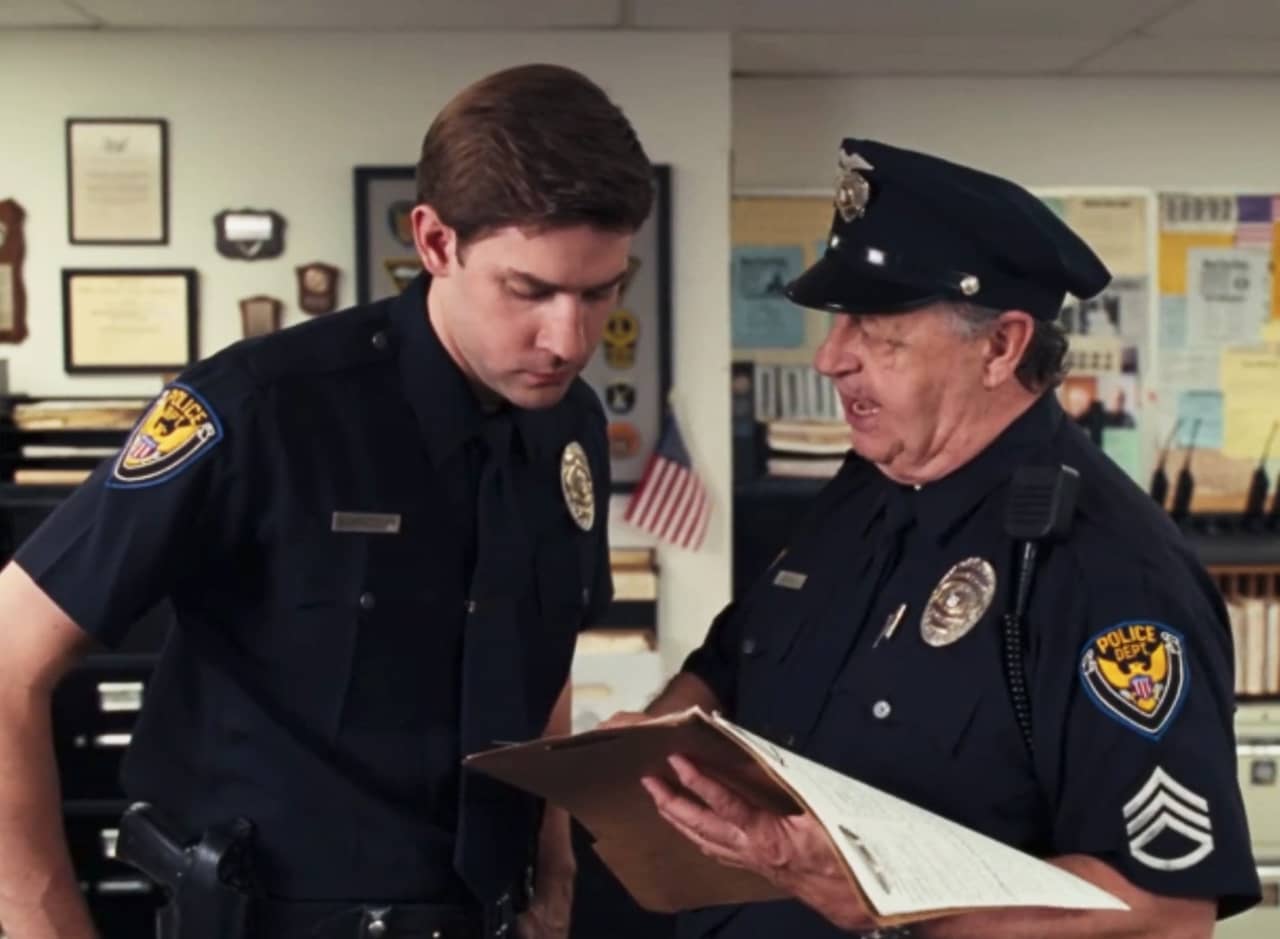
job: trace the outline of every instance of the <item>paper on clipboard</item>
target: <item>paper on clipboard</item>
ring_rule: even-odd
[[[1120,900],[1069,873],[781,748],[722,718],[696,709],[623,728],[531,742],[468,757],[466,765],[547,799],[571,812],[597,839],[596,850],[642,907],[668,912],[705,906],[779,899],[777,887],[751,873],[724,867],[705,857],[660,818],[638,780],[645,775],[658,775],[677,785],[666,758],[676,752],[755,803],[783,813],[809,812],[826,830],[855,890],[882,925],[907,922],[976,909],[1030,906],[1082,909],[1127,909]]]

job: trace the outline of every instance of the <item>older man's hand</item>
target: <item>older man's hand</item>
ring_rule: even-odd
[[[641,780],[663,818],[708,856],[725,865],[753,871],[818,911],[839,927],[853,931],[876,928],[874,923],[840,864],[824,830],[809,814],[784,816],[755,807],[729,789],[699,772],[688,760],[675,755],[669,760],[682,785],[700,799],[706,806],[673,789],[655,776]]]

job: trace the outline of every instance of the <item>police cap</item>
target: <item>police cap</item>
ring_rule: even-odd
[[[998,310],[1019,309],[1045,321],[1056,318],[1068,293],[1085,300],[1104,290],[1112,275],[1088,245],[1036,196],[1009,180],[931,156],[869,140],[846,139],[841,144],[833,221],[824,256],[787,286],[787,296],[798,305],[835,312],[882,314],[907,311],[944,299],[962,300]]]

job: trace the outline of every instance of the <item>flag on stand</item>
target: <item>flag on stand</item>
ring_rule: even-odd
[[[694,467],[673,414],[668,410],[659,440],[624,511],[625,521],[673,545],[698,550],[705,536],[710,514],[710,506],[706,490]]]

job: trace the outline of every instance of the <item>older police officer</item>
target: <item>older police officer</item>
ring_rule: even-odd
[[[1006,180],[929,156],[865,140],[845,140],[828,251],[787,292],[796,303],[836,314],[815,363],[835,383],[851,430],[853,451],[783,555],[741,600],[722,614],[650,713],[696,705],[716,709],[782,745],[1071,870],[1126,900],[1131,912],[1004,911],[950,917],[912,928],[929,937],[1208,936],[1215,919],[1255,903],[1259,889],[1234,770],[1231,640],[1219,595],[1167,517],[1063,415],[1054,395],[1067,344],[1053,323],[1067,292],[1089,298],[1105,288],[1110,275],[1086,244],[1034,196]],[[873,926],[811,821],[762,813],[677,758],[677,771],[696,800],[651,778],[645,782],[665,817],[706,852],[727,864],[755,869],[803,901],[697,911],[682,918],[681,936],[817,938]],[[1022,550],[1025,541],[1051,530],[1036,559]],[[1024,571],[1034,578],[1025,610],[1016,595]]]
[[[653,204],[652,168],[627,118],[598,86],[570,69],[539,65],[505,70],[469,86],[438,114],[423,142],[410,228],[425,274],[400,295],[230,347],[193,366],[154,403],[116,459],[106,462],[21,548],[0,579],[0,919],[11,939],[85,939],[93,934],[62,839],[49,721],[50,690],[91,638],[110,644],[146,609],[168,596],[178,618],[154,677],[124,767],[125,792],[150,804],[182,844],[211,839],[242,816],[253,825],[256,885],[237,932],[256,937],[395,937],[565,936],[574,870],[567,817],[549,810],[538,829],[536,808],[509,791],[459,773],[463,753],[568,727],[567,681],[576,632],[599,616],[612,599],[606,539],[608,465],[603,410],[578,375],[594,351],[628,274],[631,241]],[[211,929],[209,916],[187,909],[182,929]],[[187,876],[184,898],[202,882]]]

